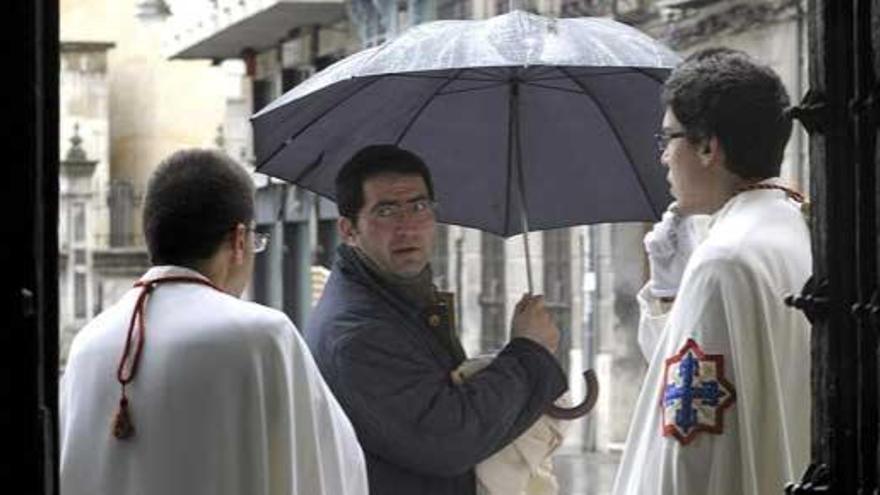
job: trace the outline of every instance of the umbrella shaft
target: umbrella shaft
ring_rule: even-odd
[[[523,234],[525,253],[527,278],[528,292],[530,295],[534,292],[533,288],[532,273],[530,251],[528,232],[527,224],[527,220],[523,213]]]
[[[511,140],[513,154],[512,158],[516,165],[515,169],[517,175],[517,179],[516,183],[520,208],[520,215],[523,235],[525,252],[528,292],[531,295],[534,291],[531,264],[530,249],[528,237],[529,232],[527,206],[525,196],[525,182],[522,159],[522,150],[520,132],[519,103],[519,80],[515,78],[511,80],[509,117],[511,120],[509,140]]]

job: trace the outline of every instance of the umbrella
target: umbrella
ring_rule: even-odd
[[[418,153],[431,169],[439,204],[438,221],[477,228],[506,237],[535,230],[603,222],[656,221],[670,201],[664,170],[659,167],[653,136],[662,118],[659,89],[678,57],[672,51],[632,27],[604,18],[551,19],[518,10],[485,20],[439,21],[418,25],[379,46],[356,53],[323,70],[268,105],[253,117],[257,171],[292,182],[333,200],[334,179],[341,166],[359,149],[370,144],[392,143]],[[526,239],[527,283],[532,291],[530,258]]]
[[[281,178],[334,200],[334,181],[340,167],[365,145],[391,143],[415,152],[425,160],[433,175],[440,222],[469,226],[504,236],[524,234],[529,292],[532,286],[528,231],[602,222],[656,221],[671,200],[663,171],[658,165],[653,135],[661,121],[660,86],[679,58],[667,48],[629,26],[603,18],[553,19],[518,11],[484,20],[440,21],[418,25],[382,45],[356,53],[319,72],[258,112],[253,118],[257,171]],[[558,418],[575,418],[591,410],[599,393],[594,372],[584,372],[589,391],[582,404],[570,410],[553,406],[547,413]]]

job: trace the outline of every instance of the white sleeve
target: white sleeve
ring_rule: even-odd
[[[646,361],[650,363],[654,352],[663,330],[666,324],[671,304],[662,302],[658,299],[654,297],[649,289],[650,281],[639,292],[637,295],[640,311],[640,317],[637,338],[642,354]]]
[[[666,330],[677,337],[661,348],[655,358],[664,365],[658,366],[664,376],[687,374],[687,369],[679,366],[686,354],[699,360],[698,371],[690,372],[711,383],[722,393],[715,401],[691,402],[699,426],[682,424],[682,418],[687,419],[686,415],[678,415],[684,403],[666,399],[660,409],[664,443],[663,470],[670,481],[664,488],[664,493],[681,495],[725,493],[732,494],[771,493],[752,481],[753,477],[748,473],[753,458],[741,433],[742,415],[756,414],[747,410],[753,407],[763,407],[761,401],[751,395],[738,375],[737,359],[744,355],[757,366],[757,354],[751,349],[731,347],[731,333],[755,334],[759,327],[753,322],[761,306],[754,296],[756,292],[748,269],[739,262],[725,259],[714,259],[695,265],[688,282],[679,293]],[[669,397],[669,391],[676,388],[675,380],[661,380],[660,397]],[[762,383],[758,376],[752,376],[752,383]],[[755,438],[756,445],[762,445],[760,438]]]

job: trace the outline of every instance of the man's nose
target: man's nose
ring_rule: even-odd
[[[668,168],[669,166],[669,160],[668,156],[669,152],[669,146],[665,147],[660,155],[660,160],[659,160],[661,165]]]

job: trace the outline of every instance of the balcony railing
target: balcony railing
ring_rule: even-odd
[[[560,4],[560,17],[583,17],[588,16],[611,17],[617,18],[629,16],[636,12],[647,10],[654,2],[651,0],[562,0]]]

